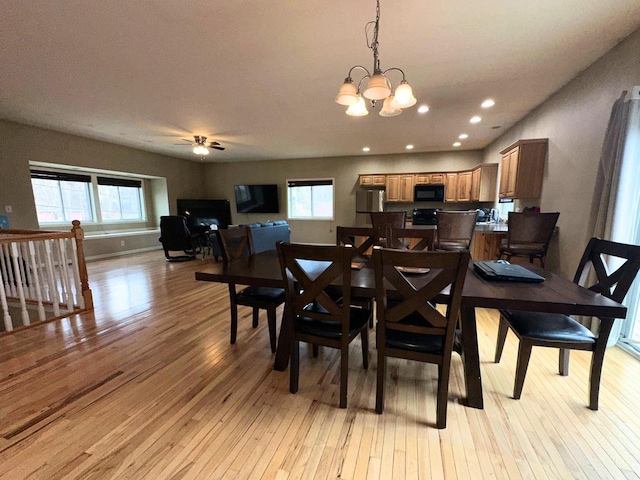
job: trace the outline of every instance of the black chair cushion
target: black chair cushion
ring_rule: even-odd
[[[534,339],[546,341],[572,342],[579,343],[595,343],[596,338],[590,330],[575,320],[565,315],[534,312],[506,311],[501,311],[501,313],[508,321],[512,328],[519,336]]]
[[[285,299],[285,289],[264,287],[250,286],[237,293],[237,297],[238,301],[244,298],[249,298],[259,300],[266,302],[277,302],[282,303]]]
[[[385,329],[386,339],[386,347],[419,352],[441,355],[444,350],[444,335],[430,335],[394,330],[388,328]]]
[[[339,339],[341,335],[342,329],[341,323],[329,321],[312,319],[305,317],[297,317],[295,324],[296,331],[302,333],[332,339]],[[366,309],[350,308],[350,316],[349,333],[352,337],[367,324],[371,315],[371,311]]]

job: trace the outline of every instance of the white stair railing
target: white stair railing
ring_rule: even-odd
[[[83,247],[84,234],[79,221],[74,221],[71,233],[61,232],[29,230],[0,230],[0,276],[2,283],[0,287],[0,307],[2,311],[2,328],[5,332],[58,318],[63,318],[81,311],[93,309],[92,293],[89,286]]]

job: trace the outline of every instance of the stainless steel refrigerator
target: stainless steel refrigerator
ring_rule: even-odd
[[[370,212],[383,212],[384,208],[385,192],[382,190],[362,190],[356,192],[356,226],[360,226],[371,225]]]

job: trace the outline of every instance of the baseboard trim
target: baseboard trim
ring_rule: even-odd
[[[86,260],[89,261],[99,260],[109,258],[122,256],[132,254],[141,253],[154,250],[162,250],[162,246],[158,247],[154,246],[155,247],[148,247],[137,249],[111,253],[105,254],[95,255],[86,257]]]

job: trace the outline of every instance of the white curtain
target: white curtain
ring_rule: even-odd
[[[616,164],[616,170],[614,176],[615,182],[612,190],[615,194],[613,205],[613,215],[611,216],[610,237],[612,241],[631,244],[640,244],[640,86],[635,86],[625,98],[625,111],[624,134],[621,138],[621,142],[619,150],[619,160]],[[618,321],[611,334],[610,343],[615,343],[621,334],[626,337],[631,337],[635,326],[640,322],[638,310],[640,306],[640,278],[637,277],[624,302],[628,309],[628,313],[625,321]]]

